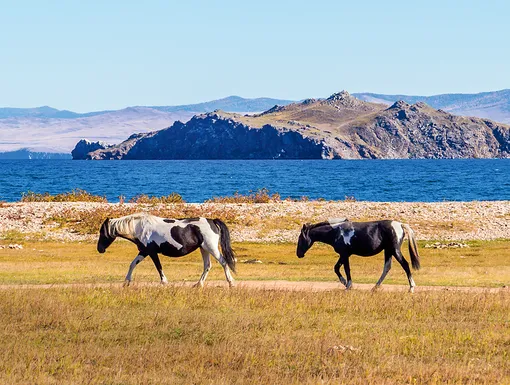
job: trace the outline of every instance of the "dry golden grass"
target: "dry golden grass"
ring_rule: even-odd
[[[95,251],[95,243],[24,242],[24,249],[0,249],[0,284],[45,283],[119,283],[109,288],[81,288],[23,289],[15,287],[0,289],[0,384],[316,384],[378,384],[509,383],[510,316],[510,293],[419,292],[415,294],[334,290],[330,292],[285,292],[236,288],[231,290],[213,287],[197,290],[180,287],[139,287],[136,282],[158,282],[158,276],[150,260],[143,261],[135,270],[133,287],[121,289],[120,285],[136,252],[135,245],[119,239],[102,256]],[[510,283],[510,241],[471,242],[468,249],[421,249],[422,269],[414,276],[418,285],[497,286]],[[303,260],[296,258],[294,244],[259,244],[242,243],[233,245],[238,255],[238,280],[290,280],[335,281],[333,251],[325,245],[315,245]],[[196,252],[187,257],[176,259],[162,258],[163,268],[170,281],[197,281],[202,269],[200,254]],[[383,256],[350,258],[355,283],[374,283],[382,272]],[[405,274],[395,263],[385,283],[406,284]],[[214,261],[209,280],[224,280],[222,269]],[[260,259],[263,264],[242,264],[243,259]]]
[[[130,263],[137,253],[136,245],[119,238],[104,254],[97,254],[95,243],[24,242],[23,250],[0,249],[0,284],[86,283],[122,282]],[[438,285],[499,287],[505,285],[510,286],[510,241],[470,242],[471,247],[462,249],[423,249],[424,243],[420,242],[422,269],[413,273],[418,286]],[[295,254],[296,246],[292,244],[277,244],[239,243],[233,245],[238,258],[237,280],[280,280],[303,281],[327,281],[336,282],[336,276],[332,270],[337,258],[331,247],[316,243],[303,259],[298,259]],[[174,259],[162,256],[161,260],[165,273],[170,281],[196,281],[202,272],[201,254],[197,251],[188,256]],[[381,254],[377,256],[364,258],[355,256],[351,257],[351,270],[354,283],[375,283],[382,272],[384,258]],[[134,270],[134,281],[158,282],[158,274],[148,258]],[[393,260],[393,267],[385,280],[385,284],[407,284],[406,276],[399,264]],[[208,280],[224,280],[223,272],[218,263],[214,262]],[[263,264],[243,264],[248,259],[260,259]],[[403,246],[403,253],[407,256],[407,245]]]
[[[21,202],[25,202],[103,202],[103,203],[107,202],[106,197],[102,196],[93,195],[84,190],[79,189],[75,189],[70,192],[65,192],[60,194],[52,195],[48,193],[37,193],[30,191],[22,194]]]
[[[270,194],[269,189],[262,188],[255,192],[250,193],[245,195],[237,192],[232,196],[218,197],[214,197],[206,201],[206,203],[262,203],[277,202],[281,201],[281,197],[278,193]]]
[[[156,196],[150,196],[145,194],[141,194],[134,197],[129,200],[130,203],[147,204],[153,204],[151,205],[160,204],[183,203],[185,203],[181,195],[176,193],[171,193],[170,195],[158,197]]]
[[[508,293],[486,294],[430,292],[411,295],[402,293],[334,292],[309,293],[210,288],[202,290],[170,287],[166,288],[92,289],[13,289],[0,291],[0,384],[189,384],[439,384],[501,384],[510,382],[510,333],[508,311],[510,297]]]

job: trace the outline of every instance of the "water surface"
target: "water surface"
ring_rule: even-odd
[[[176,192],[182,195],[186,202],[201,202],[215,196],[233,195],[236,191],[243,194],[263,188],[280,193],[282,197],[298,198],[305,195],[312,199],[342,200],[349,197],[365,201],[445,201],[510,200],[510,159],[464,159],[460,160],[225,160],[101,161],[47,160],[0,160],[0,201],[18,201],[23,191],[57,194],[79,188],[96,195],[103,195],[114,203],[121,194],[128,199],[139,194],[161,196]]]

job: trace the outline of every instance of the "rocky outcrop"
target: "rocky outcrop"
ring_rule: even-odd
[[[343,91],[324,100],[309,99],[282,107],[276,106],[262,114],[252,115],[229,114],[219,111],[195,116],[186,124],[179,122],[164,130],[134,135],[119,145],[92,150],[84,155],[87,146],[76,154],[87,159],[354,159],[437,158],[487,158],[510,157],[510,127],[487,120],[456,116],[440,110],[436,110],[421,102],[410,104],[399,100],[389,107],[383,105],[361,101]]]
[[[481,119],[455,116],[442,111],[437,111],[421,102],[411,105],[400,100],[386,110],[380,113],[372,120],[362,125],[355,125],[352,130],[351,137],[363,151],[359,157],[380,158],[489,158],[510,157],[509,127]]]
[[[350,95],[347,91],[343,90],[343,91],[334,94],[329,97],[320,103],[329,105],[334,107],[338,109],[354,109],[360,111],[374,111],[377,107],[374,106],[374,104],[365,102]]]
[[[92,142],[86,139],[82,139],[77,143],[75,147],[71,152],[73,159],[86,159],[88,153],[95,151],[99,149],[107,149],[113,146],[101,141]]]
[[[176,122],[169,128],[153,133],[133,136],[126,141],[115,147],[93,151],[87,155],[86,159],[315,159],[320,158],[323,150],[323,143],[303,136],[297,132],[266,125],[260,128],[254,128],[228,118],[223,117],[217,113],[210,113],[195,116],[187,123]]]

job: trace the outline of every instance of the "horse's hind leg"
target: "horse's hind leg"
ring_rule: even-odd
[[[168,281],[166,277],[163,272],[162,267],[158,254],[157,253],[155,254],[151,254],[150,257],[152,260],[160,276],[161,284],[163,284],[163,285],[168,283]]]
[[[400,250],[401,249],[395,249],[395,257],[402,267],[406,273],[409,282],[410,288],[409,290],[412,294],[416,285],[415,285],[408,262],[407,261],[403,256]]]
[[[216,245],[211,245],[210,242],[204,242],[203,246],[201,246],[207,250],[221,265],[223,268],[225,273],[226,279],[230,287],[233,287],[235,283],[233,278],[230,272],[227,262],[223,256],[220,252],[218,246]]]
[[[132,279],[132,273],[135,267],[141,262],[145,259],[146,255],[138,254],[135,258],[131,263],[124,283],[124,286],[129,286],[130,283]]]
[[[334,267],[334,270],[340,281],[344,286],[347,286],[347,282],[343,276],[341,274],[340,269],[342,265],[342,257],[339,257],[338,261],[337,262]]]
[[[390,271],[392,263],[392,257],[393,251],[391,250],[385,249],[384,253],[385,261],[385,262],[382,274],[380,278],[372,290],[375,290],[380,287],[388,272]]]
[[[208,251],[201,247],[200,250],[202,255],[203,261],[203,269],[204,269],[200,279],[194,286],[195,287],[203,287],[204,283],[211,268],[210,254]]]

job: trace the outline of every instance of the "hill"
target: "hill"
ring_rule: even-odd
[[[99,148],[95,146],[88,154],[82,142],[80,152],[72,155],[76,159],[302,159],[342,159],[437,158],[510,157],[510,127],[487,120],[456,116],[441,110],[436,110],[424,103],[409,104],[400,100],[389,107],[383,104],[363,101],[343,91],[323,100],[309,99],[284,106],[276,106],[262,113],[253,115],[229,113],[218,111],[195,116],[186,123],[177,122],[163,130],[134,135],[118,145]]]
[[[382,103],[390,105],[399,100],[412,104],[423,102],[434,108],[443,110],[457,115],[474,116],[493,120],[505,123],[510,123],[510,89],[506,89],[500,91],[477,93],[478,94],[445,94],[430,96],[390,95],[369,93],[357,93],[353,95],[362,100],[370,102]]]

